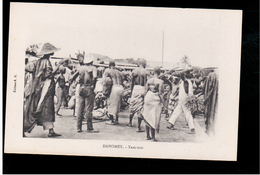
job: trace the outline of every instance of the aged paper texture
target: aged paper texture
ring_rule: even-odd
[[[22,3],[11,3],[10,8],[7,93],[4,153],[44,154],[63,155],[152,158],[169,159],[223,160],[236,161],[237,155],[238,120],[241,47],[242,11],[236,10],[192,9],[144,7],[124,7],[80,5]],[[192,65],[204,67],[217,67],[217,71],[219,84],[218,89],[218,105],[215,123],[215,135],[210,137],[204,132],[205,138],[201,136],[195,125],[196,135],[189,135],[187,129],[170,130],[166,128],[166,121],[161,117],[160,132],[155,134],[159,142],[147,141],[145,132],[136,133],[136,124],[132,130],[127,127],[128,117],[119,118],[120,125],[114,126],[108,126],[93,119],[94,129],[98,129],[100,133],[76,133],[76,120],[72,115],[72,111],[68,110],[71,116],[64,116],[60,118],[55,118],[54,129],[61,137],[47,138],[48,130],[42,130],[42,126],[35,126],[31,133],[24,133],[28,137],[23,137],[23,120],[25,67],[24,62],[26,48],[35,43],[50,43],[61,50],[55,52],[54,57],[74,57],[78,50],[107,56],[113,59],[138,58],[145,58],[153,70],[152,62],[160,64],[163,57],[162,68],[169,69],[185,55],[189,57]],[[185,124],[184,116],[176,120]],[[140,126],[145,130],[145,122]],[[67,123],[61,126],[62,122]]]

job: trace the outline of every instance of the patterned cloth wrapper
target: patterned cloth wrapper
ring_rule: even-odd
[[[130,112],[134,113],[137,112],[141,112],[141,111],[143,108],[144,102],[145,88],[144,86],[136,85],[135,85],[133,89],[132,95],[130,101],[130,108],[129,106]]]

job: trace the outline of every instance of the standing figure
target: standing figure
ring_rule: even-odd
[[[187,78],[189,74],[189,70],[182,72],[179,74],[173,74],[176,76],[180,76],[181,79],[179,85],[179,94],[177,107],[176,107],[169,120],[170,126],[167,126],[168,129],[174,129],[174,126],[175,122],[180,115],[184,112],[185,117],[189,127],[191,131],[190,130],[189,134],[195,134],[195,127],[193,122],[193,118],[191,112],[185,105],[186,100],[188,96],[189,95],[193,95],[193,88],[191,80]]]
[[[168,106],[169,104],[169,99],[171,94],[172,86],[172,82],[170,81],[171,77],[169,74],[168,70],[167,72],[164,73],[159,76],[159,79],[163,80],[164,84],[164,92],[163,96],[165,101],[165,107],[163,107],[162,114],[166,114],[165,115],[166,120],[169,116]]]
[[[63,65],[65,69],[66,70],[64,74],[65,80],[65,88],[64,86],[65,93],[65,97],[63,103],[64,107],[68,107],[68,103],[70,98],[69,97],[69,89],[70,85],[69,82],[68,82],[71,77],[70,78],[72,70],[68,67],[68,61],[66,58]]]
[[[77,83],[76,85],[76,81],[73,81],[69,87],[69,97],[68,108],[73,110],[73,117],[76,117],[75,113],[75,109],[76,97],[75,98],[76,87]]]
[[[70,85],[69,80],[71,79],[75,72],[75,68],[76,70],[75,66],[73,66],[69,76],[68,78],[68,82],[67,83],[69,84],[69,88],[68,95],[69,102],[70,104],[70,100],[74,95],[75,97],[76,86],[77,84],[75,79]],[[69,107],[70,109],[70,106]]]
[[[32,80],[33,80],[32,73],[29,71],[26,70],[33,70],[35,65],[35,63],[33,62],[28,63],[28,58],[26,58],[25,61],[25,69],[24,84],[24,100],[26,101],[31,92]]]
[[[23,127],[24,132],[31,132],[35,125],[43,126],[43,130],[49,130],[48,137],[60,136],[60,134],[55,133],[53,128],[54,128],[55,117],[54,106],[55,85],[54,76],[59,68],[59,64],[55,70],[53,70],[51,63],[49,59],[58,49],[49,43],[44,43],[41,50],[36,56],[42,56],[35,64],[31,69],[27,69],[27,71],[32,73],[32,82],[30,90],[31,91],[25,106],[24,113],[24,129]]]
[[[60,109],[63,102],[66,101],[65,84],[65,79],[64,75],[66,71],[65,67],[64,67],[61,65],[59,69],[60,70],[60,74],[57,78],[56,83],[58,83],[57,92],[56,91],[57,99],[57,103],[55,113],[56,116],[62,116],[58,113]]]
[[[105,82],[107,77],[109,77],[112,81],[112,87],[111,92],[107,100],[108,112],[109,115],[111,120],[111,124],[113,125],[118,124],[118,113],[120,112],[121,106],[121,100],[124,90],[123,86],[122,85],[122,73],[115,68],[115,63],[114,61],[110,61],[109,64],[109,68],[104,71],[104,73],[103,78]],[[108,122],[107,124],[109,124]]]
[[[27,78],[29,78],[25,75],[28,73],[25,69],[24,83],[24,87],[27,83]],[[27,66],[28,62],[28,58],[25,58],[25,68]]]
[[[144,99],[144,103],[143,110],[142,114],[145,122],[146,122],[146,126],[147,140],[150,140],[157,141],[155,138],[155,129],[159,134],[159,129],[160,123],[161,113],[164,102],[163,95],[163,81],[158,78],[159,74],[160,76],[160,71],[161,71],[159,67],[155,67],[154,70],[154,77],[148,80],[145,86],[146,92],[147,92]],[[151,128],[151,133],[152,137],[150,137],[150,130]]]
[[[204,96],[205,102],[204,100],[205,108],[204,113],[206,128],[206,132],[210,135],[214,134],[214,123],[217,110],[218,102],[218,78],[216,73],[214,72],[210,72],[212,73],[209,73],[205,81],[204,88],[203,87]]]
[[[144,100],[144,96],[146,92],[145,90],[145,86],[147,81],[148,75],[148,73],[145,68],[146,66],[146,60],[144,59],[140,59],[138,63],[138,65],[139,67],[134,69],[132,73],[131,88],[131,95],[129,111],[130,112],[129,117],[129,124],[126,126],[132,127],[132,120],[135,114],[137,114],[138,120],[138,127],[137,132],[143,132],[145,131],[141,129],[141,123],[143,119],[141,112],[142,112],[143,108]]]
[[[168,107],[167,105],[169,112],[168,110],[168,115],[166,119],[168,122],[169,118],[169,117],[173,112],[177,106],[178,102],[179,88],[179,78],[176,77],[172,75],[170,79],[170,80],[172,84],[172,88],[169,98]]]
[[[166,85],[164,89],[164,93],[163,96],[165,103],[165,107],[163,107],[163,112],[161,112],[165,114],[165,119],[168,119],[169,115],[168,107],[169,105],[170,95],[172,94],[171,91],[171,87],[168,85]]]
[[[92,65],[94,60],[88,57],[85,57],[85,52],[82,53],[84,54],[78,54],[78,60],[80,65],[76,68],[76,72],[75,73],[70,80],[70,82],[73,82],[78,76],[78,83],[76,87],[76,106],[77,128],[77,132],[82,132],[82,120],[85,118],[87,122],[87,132],[94,133],[98,133],[99,131],[93,129],[92,120],[92,113],[93,111],[95,94],[94,91],[97,78],[97,72],[96,67]]]

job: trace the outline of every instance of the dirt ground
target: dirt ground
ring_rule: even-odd
[[[59,117],[56,117],[54,125],[54,130],[63,136],[55,137],[55,139],[80,139],[103,140],[111,140],[134,141],[146,141],[146,132],[136,132],[137,128],[137,119],[136,115],[133,119],[133,127],[128,127],[127,125],[129,121],[128,114],[127,109],[119,113],[119,125],[106,125],[110,122],[107,117],[103,117],[103,119],[99,120],[93,119],[93,125],[94,129],[100,131],[99,133],[87,133],[86,130],[87,128],[85,120],[82,127],[83,132],[77,134],[76,127],[76,118],[72,116],[73,111],[69,109],[61,109],[59,113],[63,116]],[[163,115],[162,114],[160,125],[160,132],[156,134],[156,139],[160,142],[179,142],[183,143],[188,142],[201,142],[205,141],[208,137],[204,130],[205,128],[204,120],[203,116],[196,116],[194,121],[195,125],[196,134],[188,134],[189,130],[186,126],[185,117],[181,116],[176,120],[175,126],[176,130],[170,130],[165,127],[170,124],[168,124]],[[36,126],[31,133],[26,133],[27,138],[47,138],[48,132],[43,130],[43,127],[39,126]],[[141,126],[144,131],[145,129],[145,124],[146,123],[142,122]]]

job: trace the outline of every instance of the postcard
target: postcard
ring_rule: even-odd
[[[81,5],[45,3],[10,3],[10,14],[8,64],[5,135],[4,153],[62,155],[170,159],[211,160],[237,161],[238,121],[242,19],[242,10],[208,9],[195,9],[125,6]]]

